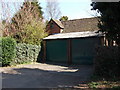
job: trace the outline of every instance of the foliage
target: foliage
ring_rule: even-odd
[[[67,21],[68,19],[68,17],[67,16],[63,16],[58,20],[63,21]]]
[[[6,37],[9,36],[10,32],[8,31],[10,24],[9,22],[6,22],[6,20],[3,20],[0,24],[0,29],[1,35],[0,36],[1,36],[5,37],[6,35]]]
[[[38,3],[38,0],[35,1],[32,1],[32,2],[25,2],[23,3],[23,7],[22,8],[24,8],[25,5],[25,8],[27,9],[27,7],[29,7],[28,9],[32,11],[30,11],[32,15],[33,14],[33,17],[38,19],[43,19],[43,16],[42,16],[43,15],[42,7],[40,6],[40,3]],[[30,6],[30,7],[29,7]]]
[[[98,88],[96,89],[101,88],[101,89],[103,88],[106,89],[104,90],[109,89],[107,90],[112,89],[115,90],[113,89],[117,90],[115,89],[119,90],[120,86],[120,78],[110,78],[112,77],[108,78],[105,78],[100,76],[92,75],[91,79],[89,80],[91,81],[87,83],[88,87],[91,88]]]
[[[112,89],[116,90],[120,90],[120,86],[113,86]]]
[[[107,78],[114,78],[119,77],[120,71],[119,69],[120,63],[118,50],[120,49],[117,47],[97,47],[96,50],[97,50],[97,54],[95,58],[94,64],[95,66],[94,65],[95,71],[95,75],[96,75]]]
[[[98,88],[96,87],[100,84],[96,82],[92,82],[87,85],[91,88]]]
[[[39,3],[34,1],[35,2],[31,2],[27,1],[25,2],[24,2],[22,7],[21,8],[14,16],[11,21],[10,25],[7,26],[8,30],[10,34],[10,36],[11,36],[16,39],[19,39],[21,37],[20,34],[17,34],[25,31],[25,25],[31,25],[32,23],[33,21],[34,23],[34,18],[37,22],[38,21],[42,23],[43,18],[42,15],[43,13],[41,9],[42,9],[39,5]],[[17,42],[20,42],[20,40],[17,40]]]
[[[97,11],[97,12],[101,14],[100,21],[98,25],[101,31],[105,33],[106,34],[106,38],[110,40],[115,40],[119,46],[120,44],[120,12],[119,14],[120,8],[120,2],[92,2],[91,6],[93,7],[92,9]]]
[[[109,89],[107,90],[111,89],[115,90],[113,89],[118,90],[119,90],[120,86],[120,82],[118,81],[110,81],[100,80],[98,81],[93,81],[88,83],[89,88],[100,88]]]
[[[16,50],[16,57],[14,61],[12,62],[13,66],[15,64],[23,64],[32,62],[36,62],[38,57],[38,55],[40,51],[40,48],[42,47],[35,45],[27,44],[23,43],[19,43],[18,45],[17,43]]]
[[[3,6],[2,8],[4,11],[4,7],[6,12],[3,11],[2,13],[5,14],[7,13],[8,15],[10,14],[11,16],[12,11],[16,10],[17,12],[12,18],[8,16],[8,17],[5,18],[5,24],[3,23],[4,25],[3,30],[4,28],[3,36],[11,36],[11,33],[13,37],[14,36],[16,35],[16,32],[20,32],[20,31],[24,30],[23,25],[26,24],[30,24],[28,23],[32,22],[32,18],[36,18],[37,20],[41,20],[42,22],[43,16],[42,18],[43,13],[41,9],[42,9],[39,5],[38,1],[37,0],[32,2],[31,1],[29,2],[28,0],[20,4],[16,3],[11,3],[13,6],[12,10],[13,8],[14,10],[9,11],[10,8],[8,7],[6,9],[6,5],[7,6],[11,6],[7,3],[4,4],[3,2]],[[19,6],[21,6],[22,5],[21,9]],[[20,9],[17,8],[19,7]],[[5,17],[4,15],[3,17]],[[6,19],[7,18],[9,19]]]
[[[9,35],[15,39],[18,43],[22,43],[35,44],[39,45],[42,38],[46,36],[47,35],[44,31],[45,27],[44,29],[44,25],[42,19],[43,19],[42,15],[43,13],[41,9],[42,9],[39,5],[39,3],[34,1],[35,2],[27,2],[29,1],[25,2],[24,1],[23,5],[19,11],[19,13],[18,11],[12,19],[12,22],[7,25],[6,28],[9,29],[5,31],[8,31],[4,33],[8,33],[9,31]]]
[[[29,23],[32,18],[36,18],[38,20],[42,20],[43,19],[43,15],[42,17],[43,13],[42,9],[41,11],[42,7],[38,5],[40,4],[36,1],[31,2],[27,1],[28,2],[24,2],[22,7],[21,8],[18,13],[16,13],[12,19],[12,22],[16,24],[16,25],[19,24],[18,20],[22,21],[25,21],[23,23],[23,25],[26,20],[26,23]],[[21,20],[21,19],[22,19],[23,20]],[[30,19],[30,20],[29,21],[29,19]]]
[[[24,30],[20,31],[22,32],[18,32],[15,34],[19,36],[20,37],[16,37],[16,40],[21,43],[33,44],[40,45],[40,43],[43,37],[44,38],[46,35],[47,37],[47,33],[43,30],[45,30],[45,25],[40,21],[36,21],[34,18],[30,24],[25,24],[24,26]]]
[[[0,48],[1,46],[0,52],[2,52],[0,55],[0,59],[2,63],[2,66],[6,66],[11,64],[11,62],[15,59],[16,51],[15,46],[16,48],[16,41],[13,39],[9,37],[0,37]]]

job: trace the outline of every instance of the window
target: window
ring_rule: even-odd
[[[52,22],[50,25],[50,28],[53,28],[54,26],[54,24]]]

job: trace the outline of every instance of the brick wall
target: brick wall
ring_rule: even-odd
[[[61,29],[55,22],[51,21],[52,22],[49,22],[46,28],[46,32],[50,33],[49,34],[49,35],[59,33],[61,32]]]

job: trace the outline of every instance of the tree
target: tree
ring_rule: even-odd
[[[15,12],[19,10],[19,9],[22,4],[22,2],[7,2],[3,0],[0,0],[0,29],[1,31],[0,32],[2,32],[1,36],[9,36],[10,35],[9,30],[8,26],[9,28],[11,21],[11,19],[12,17]]]
[[[44,37],[45,33],[44,32],[44,25],[42,19],[43,21],[43,15],[42,17],[43,13],[41,9],[43,8],[40,7],[38,2],[29,2],[27,1],[23,3],[23,5],[19,11],[19,12],[16,13],[12,19],[12,22],[10,26],[9,24],[9,31],[12,31],[11,36],[16,39],[17,42],[22,43],[38,44],[38,41],[40,44],[40,39]],[[38,35],[39,33],[39,37]]]
[[[33,18],[32,22],[30,24],[26,24],[22,27],[24,27],[24,31],[23,29],[22,31],[17,33],[17,34],[19,37],[19,42],[22,43],[33,44],[40,45],[41,40],[42,42],[42,38],[43,38],[48,35],[47,34],[45,31],[45,26],[42,22],[37,20]]]
[[[12,25],[10,26],[14,26],[11,28],[15,30],[15,31],[19,31],[23,30],[23,25],[28,24],[30,24],[31,23],[33,18],[36,18],[34,19],[42,21],[43,17],[42,18],[43,13],[41,9],[43,9],[39,6],[38,2],[27,2],[29,1],[25,2],[24,1],[23,5],[19,11],[18,13],[17,11],[17,15],[16,13],[12,19]]]
[[[98,26],[102,32],[104,32],[106,34],[106,38],[109,40],[115,40],[118,45],[120,45],[120,13],[119,15],[120,9],[120,2],[92,2],[91,6],[94,7],[91,9],[96,10],[99,14],[100,12],[101,18],[100,16],[100,21],[98,25]]]
[[[58,20],[63,21],[67,21],[68,19],[68,17],[67,16],[63,16]]]
[[[47,0],[46,4],[47,2],[46,7],[46,19],[49,20],[52,18],[55,19],[59,19],[61,15],[61,12],[59,6],[59,2],[58,4],[57,0]]]

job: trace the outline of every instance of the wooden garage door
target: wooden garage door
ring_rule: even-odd
[[[96,45],[99,45],[100,43],[100,42],[99,38],[85,38],[83,39],[73,39],[72,42],[72,63],[75,64],[84,64],[88,65],[89,64],[93,64],[93,61],[95,53],[95,49]]]
[[[49,40],[48,42],[47,40],[46,46],[47,44],[46,49],[46,60],[49,62],[58,62],[67,63],[67,41],[65,40]]]

